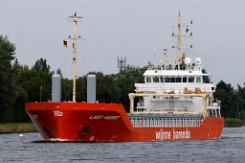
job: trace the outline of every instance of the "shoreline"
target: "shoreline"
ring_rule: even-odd
[[[245,120],[243,119],[244,120],[233,118],[226,118],[224,121],[224,127],[244,127],[245,125]]]
[[[30,122],[28,123],[27,121],[26,123],[22,122],[21,123],[15,122],[17,123],[0,123],[0,134],[15,133],[22,133],[33,132],[37,132],[37,131],[34,125]]]

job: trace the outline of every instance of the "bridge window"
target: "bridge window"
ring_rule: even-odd
[[[196,83],[201,83],[201,77],[196,77]]]
[[[183,83],[186,83],[187,81],[187,77],[183,77]]]
[[[194,81],[194,77],[189,77],[188,80],[189,83],[193,83]]]
[[[147,83],[151,83],[151,77],[147,77],[146,80]]]
[[[160,76],[160,82],[163,83],[164,81],[164,80],[163,76]]]
[[[203,83],[210,83],[210,81],[209,76],[203,76],[202,79],[203,79]]]
[[[176,82],[180,83],[181,81],[181,77],[176,77]]]
[[[171,76],[173,77],[166,76],[164,79],[161,75],[160,80],[162,82],[164,82],[165,79],[165,83],[170,83],[168,82],[175,83],[181,83],[182,79],[182,78],[178,76],[179,77]]]
[[[170,82],[175,82],[175,77],[171,77],[170,80]]]
[[[153,82],[155,83],[159,83],[159,78],[156,76],[153,77]]]

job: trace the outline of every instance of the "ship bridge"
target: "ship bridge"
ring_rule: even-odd
[[[185,90],[194,91],[198,89],[202,92],[208,92],[210,93],[215,91],[215,87],[211,82],[210,84],[209,78],[210,74],[203,73],[201,70],[192,70],[194,71],[188,70],[160,70],[157,69],[153,70],[147,70],[144,74],[144,83],[137,83],[135,84],[136,90],[136,92],[146,92],[165,93],[172,92],[179,93],[183,93],[184,91]]]

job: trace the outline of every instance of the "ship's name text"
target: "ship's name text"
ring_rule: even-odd
[[[112,116],[98,115],[91,115],[89,119],[92,120],[117,120],[121,117],[119,116]]]
[[[173,139],[190,139],[191,132],[187,130],[185,131],[174,131],[173,129]]]
[[[162,131],[156,132],[156,139],[161,141],[164,140],[171,140],[171,132],[169,131],[164,131],[160,130]]]
[[[157,132],[156,133],[156,140],[161,140],[159,141],[168,140],[177,140],[186,139],[190,139],[191,135],[191,132],[187,129],[183,131],[174,131],[176,130],[169,131],[165,131],[161,130]]]

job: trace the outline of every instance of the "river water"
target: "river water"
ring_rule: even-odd
[[[31,162],[29,163],[36,162],[86,162],[91,163],[102,162],[106,163],[115,162],[140,162],[138,163],[146,162],[150,163],[159,162],[196,162],[200,163],[205,162],[211,163],[220,162],[226,162],[245,163],[245,127],[241,128],[225,128],[222,134],[222,138],[219,140],[197,141],[180,141],[158,142],[138,143],[140,142],[120,143],[44,143],[39,133],[23,133],[23,136],[17,133],[11,134],[0,134],[0,162]]]

